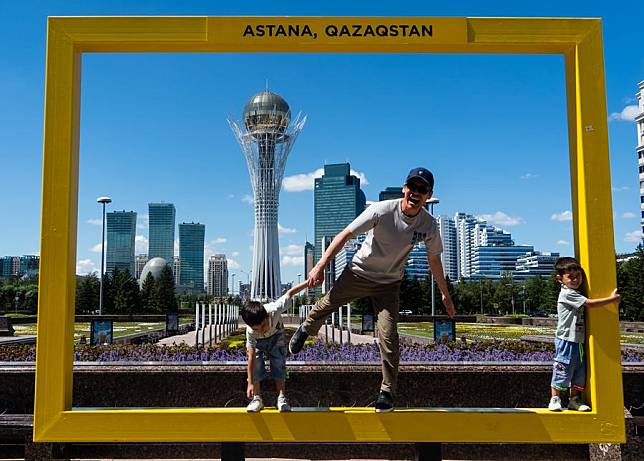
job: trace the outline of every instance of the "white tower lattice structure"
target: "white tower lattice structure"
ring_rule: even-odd
[[[266,91],[254,95],[246,105],[244,111],[244,129],[229,118],[228,122],[238,141],[246,159],[254,195],[255,220],[254,243],[251,288],[251,299],[262,300],[275,299],[281,295],[281,286],[278,229],[278,216],[279,196],[286,162],[291,149],[307,118],[299,113],[288,131],[291,115],[289,106],[283,98],[272,92]]]

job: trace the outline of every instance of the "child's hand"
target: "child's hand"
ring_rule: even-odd
[[[621,300],[621,296],[622,295],[618,294],[617,289],[614,289],[611,295],[611,296],[618,304]]]
[[[249,382],[247,388],[247,397],[248,399],[252,399],[254,397],[255,393],[254,384]]]

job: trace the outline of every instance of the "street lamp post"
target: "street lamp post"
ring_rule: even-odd
[[[433,273],[430,266],[431,278],[431,315],[435,317],[435,298],[434,277]],[[430,206],[430,212],[433,218],[434,210],[434,205],[440,203],[440,199],[433,197],[429,199],[428,198],[427,202]]]
[[[97,203],[102,203],[102,229],[101,252],[101,269],[100,280],[99,303],[99,315],[102,315],[103,301],[103,289],[104,267],[104,263],[105,255],[104,251],[105,237],[105,216],[106,204],[111,203],[111,198],[106,196],[102,196],[97,199]]]

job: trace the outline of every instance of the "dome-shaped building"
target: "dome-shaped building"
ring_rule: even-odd
[[[140,277],[139,282],[140,286],[142,286],[148,274],[151,273],[154,279],[158,280],[162,271],[164,267],[169,266],[167,261],[164,258],[156,257],[148,261],[143,268]]]
[[[279,95],[268,91],[265,91],[252,96],[244,108],[244,124],[248,131],[253,135],[268,132],[281,134],[285,133],[290,122],[291,116],[290,108],[287,102]]]

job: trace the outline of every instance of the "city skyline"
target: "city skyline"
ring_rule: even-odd
[[[86,55],[83,64],[77,257],[79,273],[100,269],[100,252],[93,250],[100,241],[101,210],[94,198],[107,194],[115,200],[106,210],[137,210],[136,255],[147,242],[147,203],[164,200],[175,204],[181,219],[198,219],[208,227],[204,258],[223,252],[230,258],[229,270],[243,281],[250,270],[253,220],[252,193],[243,159],[224,119],[239,113],[239,104],[266,84],[298,108],[305,108],[310,118],[286,169],[280,201],[279,233],[283,282],[295,280],[303,270],[304,241],[313,241],[313,182],[326,164],[349,162],[370,202],[386,187],[400,187],[408,170],[421,164],[436,173],[437,215],[465,211],[511,231],[518,244],[528,243],[539,250],[573,254],[567,131],[562,59],[553,56],[472,55],[329,55],[233,54],[222,55],[136,54]],[[120,14],[189,14],[195,7],[208,14],[321,14],[314,7],[298,4],[212,8],[203,3],[187,3],[180,8],[131,6],[117,1],[107,6],[90,0],[81,8],[54,1],[30,7],[3,3],[2,17],[21,17],[21,22],[7,24],[0,32],[6,42],[20,30],[29,46],[25,48],[10,47],[0,52],[4,123],[0,125],[2,162],[8,189],[21,192],[0,202],[0,213],[12,219],[0,232],[0,255],[39,254],[45,15]],[[535,16],[603,16],[616,251],[633,251],[641,236],[635,114],[637,83],[644,78],[644,57],[639,53],[637,32],[621,26],[629,19],[624,10],[586,3],[525,5],[506,3],[479,6],[473,3],[457,7],[413,5],[404,6],[328,5],[327,14]]]

